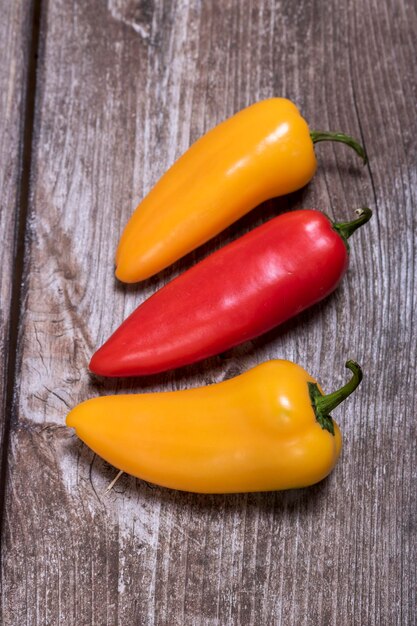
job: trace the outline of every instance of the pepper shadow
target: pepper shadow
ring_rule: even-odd
[[[240,368],[235,365],[239,360],[245,361],[262,347],[274,344],[279,349],[280,344],[285,344],[295,333],[299,333],[300,326],[308,333],[309,326],[315,323],[315,319],[319,316],[325,307],[330,306],[332,301],[336,296],[335,291],[323,300],[277,327],[250,341],[243,343],[220,354],[187,366],[157,374],[139,377],[119,378],[106,378],[98,376],[90,372],[89,377],[88,387],[92,392],[109,394],[145,392],[157,388],[171,390],[210,384],[236,376],[246,370],[245,364]],[[275,358],[281,358],[278,353]]]
[[[192,509],[196,515],[206,515],[217,514],[221,509],[224,513],[235,514],[244,514],[249,507],[260,512],[285,513],[290,516],[305,512],[321,511],[323,503],[327,499],[332,480],[330,475],[318,483],[309,487],[279,491],[272,491],[224,494],[203,494],[181,491],[152,484],[124,473],[118,479],[110,491],[105,494],[105,485],[110,485],[119,471],[97,455],[91,458],[91,450],[74,434],[70,434],[66,446],[66,452],[73,457],[80,473],[88,474],[91,487],[91,497],[97,499],[105,507],[115,503],[120,499],[143,501],[143,499],[156,502],[166,509]]]
[[[282,213],[302,208],[303,199],[307,193],[306,187],[286,196],[274,198],[261,204],[204,244],[180,259],[164,270],[144,281],[131,284],[122,283],[115,277],[115,290],[125,294],[134,293],[149,289],[155,290],[196,264],[217,250],[257,227]]]
[[[155,290],[168,282],[205,258],[215,251],[257,227],[282,213],[303,208],[313,208],[304,205],[305,200],[311,196],[311,186],[306,186],[290,194],[273,198],[262,203],[210,240],[195,250],[180,259],[164,270],[144,281],[137,283],[129,284],[123,283],[114,277],[116,291],[126,294],[139,292],[144,289]],[[349,177],[355,179],[363,177],[364,171],[368,172],[368,165],[364,166],[352,155],[352,161],[340,163],[334,159],[334,155],[320,156],[320,169],[330,176],[337,173],[342,177]]]

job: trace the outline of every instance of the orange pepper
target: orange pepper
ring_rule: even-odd
[[[181,391],[99,397],[83,402],[71,411],[66,422],[91,449],[119,469],[150,482],[180,490],[204,493],[250,492],[304,487],[318,482],[329,474],[337,462],[341,448],[341,433],[330,414],[360,383],[362,376],[361,368],[351,360],[345,364],[353,373],[351,380],[335,393],[324,396],[316,382],[303,368],[288,361],[274,360],[260,365],[237,377],[211,386]]]
[[[249,106],[211,130],[192,145],[165,174],[138,206],[123,232],[116,255],[116,276],[122,281],[129,283],[143,280],[157,273],[210,239],[265,200],[292,192],[306,185],[315,173],[317,165],[313,145],[319,141],[329,140],[347,143],[366,161],[364,150],[354,139],[340,133],[311,132],[294,104],[285,98],[271,98]]]

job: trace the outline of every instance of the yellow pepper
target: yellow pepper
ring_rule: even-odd
[[[316,383],[301,366],[282,360],[273,360],[260,365],[237,377],[211,386],[172,392],[100,397],[83,402],[70,412],[66,422],[91,449],[117,468],[144,480],[175,489],[203,493],[225,493],[276,490],[303,487],[316,483],[328,475],[336,464],[341,448],[341,433],[329,413],[358,386],[362,377],[361,369],[354,361],[345,363],[354,376],[343,388],[325,397]]]
[[[265,200],[292,192],[306,185],[313,176],[317,166],[313,144],[325,140],[338,141],[348,144],[366,161],[364,150],[354,139],[341,133],[311,132],[294,104],[285,98],[272,98],[254,104],[246,108],[209,131],[189,148],[165,174],[138,206],[123,232],[116,255],[116,276],[122,281],[129,283],[143,280],[157,273],[210,239]]]

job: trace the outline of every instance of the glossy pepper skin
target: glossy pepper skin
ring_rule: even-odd
[[[191,146],[162,177],[135,210],[122,235],[116,255],[116,276],[123,282],[131,283],[149,278],[210,239],[265,200],[292,192],[306,185],[313,176],[317,166],[313,144],[325,140],[341,141],[348,144],[366,159],[363,149],[351,138],[339,133],[311,132],[293,102],[283,98],[272,98],[251,105],[212,129]]]
[[[325,478],[335,466],[341,450],[341,433],[329,413],[355,389],[362,377],[360,367],[350,360],[346,365],[354,372],[353,378],[341,389],[324,397],[316,382],[303,368],[288,361],[275,360],[264,363],[235,378],[211,386],[182,391],[101,397],[84,402],[71,411],[66,420],[67,426],[75,428],[78,437],[95,452],[117,468],[144,480],[166,487],[200,493],[223,493],[279,490],[309,486]]]
[[[90,370],[98,375],[115,376],[148,375],[190,364],[219,353],[262,334],[324,298],[336,288],[348,265],[347,236],[372,216],[370,209],[363,209],[361,216],[351,223],[335,225],[322,213],[314,210],[301,210],[288,213],[273,219],[214,253],[166,285],[138,307],[93,356],[90,363]]]

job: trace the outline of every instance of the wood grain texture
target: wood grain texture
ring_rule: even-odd
[[[4,532],[2,624],[8,625],[219,625],[414,624],[416,612],[415,280],[416,141],[415,4],[410,0],[368,0],[361,2],[199,0],[110,0],[106,3],[62,0],[44,5],[38,75],[36,138],[33,148],[30,226],[18,380],[18,417],[12,429]],[[343,458],[329,479],[310,489],[281,493],[205,497],[167,491],[124,475],[107,497],[102,493],[117,472],[83,446],[63,424],[69,408],[91,396],[122,391],[170,390],[220,381],[274,356],[301,363],[330,390],[343,383],[345,358],[355,358],[364,366],[365,380],[357,394],[335,416],[345,433]],[[375,210],[375,218],[352,239],[350,271],[335,295],[284,327],[203,364],[139,381],[98,381],[87,374],[88,357],[134,307],[173,276],[233,238],[286,208],[318,207],[341,221],[365,203]],[[319,172],[308,188],[288,198],[267,203],[214,240],[143,286],[119,286],[113,278],[113,256],[120,232],[135,205],[179,154],[204,131],[247,104],[272,95],[285,95],[296,102],[313,129],[340,129],[362,138],[370,156],[370,168],[361,168],[356,157],[342,146],[318,145]]]
[[[21,0],[11,3],[0,0],[0,39],[1,53],[0,76],[0,236],[1,243],[0,250],[0,433],[0,448],[2,443],[5,426],[5,410],[9,355],[10,318],[12,295],[12,287],[15,273],[14,262],[17,246],[16,237],[18,229],[21,172],[23,159],[22,152],[25,106],[25,93],[27,58],[28,51],[26,43],[29,36],[29,10]],[[12,325],[18,321],[11,319]]]

